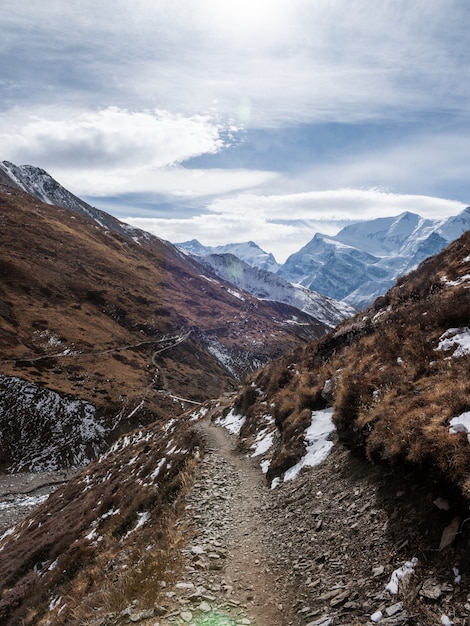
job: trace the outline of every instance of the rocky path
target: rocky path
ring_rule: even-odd
[[[440,530],[446,522],[432,502],[434,497],[428,485],[410,489],[410,476],[405,477],[403,484],[391,484],[381,470],[353,457],[338,444],[325,462],[275,490],[269,489],[259,468],[248,458],[235,451],[236,441],[225,430],[206,421],[197,425],[208,446],[192,489],[188,495],[185,515],[180,524],[188,539],[182,550],[183,568],[178,581],[165,591],[171,610],[146,623],[155,626],[239,626],[252,624],[258,626],[373,626],[376,622],[386,626],[448,624],[467,624],[470,596],[467,581],[455,582],[452,567],[458,564],[458,551],[452,550],[442,557],[435,551],[422,556],[423,533],[428,532],[426,544],[439,545]],[[394,596],[386,588],[394,572],[417,555],[415,570],[399,588],[405,590]],[[422,519],[429,521],[432,530],[423,529]],[[438,560],[431,564],[429,554],[435,554]]]
[[[262,475],[249,459],[234,451],[235,442],[226,431],[207,422],[203,422],[198,427],[206,443],[206,452],[193,487],[187,498],[186,512],[181,524],[190,540],[182,550],[184,577],[165,593],[175,609],[161,618],[160,624],[191,624],[201,626],[236,626],[240,625],[272,626],[277,624],[285,626],[300,624],[294,612],[294,595],[288,571],[279,567],[275,559],[276,547],[272,545],[268,500],[270,494]]]

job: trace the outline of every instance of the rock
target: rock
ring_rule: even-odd
[[[186,622],[191,622],[193,617],[192,613],[189,611],[182,611],[180,614],[181,619]]]
[[[131,613],[129,616],[129,620],[134,623],[136,623],[145,619],[148,619],[154,616],[154,609],[152,608],[150,609],[141,611],[138,613]]]
[[[421,596],[431,600],[436,600],[440,597],[441,593],[441,589],[439,584],[433,579],[428,579],[424,581],[424,582],[419,592]]]
[[[382,565],[374,567],[372,569],[373,576],[376,577],[381,576],[384,572],[385,567]]]
[[[442,510],[449,511],[450,507],[449,501],[441,497],[437,497],[433,502],[434,505],[438,508]]]
[[[398,602],[386,608],[386,612],[387,616],[392,616],[402,611],[403,611],[403,604],[402,602]]]
[[[326,615],[312,622],[310,622],[305,626],[330,626],[334,623],[333,622],[332,618],[327,615]]]
[[[351,592],[351,590],[347,589],[341,593],[330,600],[330,605],[333,607],[339,606],[341,604],[350,596]]]
[[[439,551],[443,550],[451,545],[454,541],[459,529],[461,518],[459,517],[454,517],[450,524],[445,528],[442,534],[440,543],[439,547]]]

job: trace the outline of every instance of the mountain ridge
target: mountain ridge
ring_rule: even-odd
[[[224,391],[232,391],[246,372],[258,367],[287,348],[327,331],[327,326],[289,306],[275,306],[244,293],[243,297],[227,284],[169,243],[144,233],[139,238],[111,230],[85,214],[43,203],[15,187],[0,188],[0,206],[4,239],[0,253],[0,354],[3,396],[0,411],[3,450],[2,467],[16,467],[14,438],[24,442],[22,469],[51,469],[41,451],[54,441],[55,468],[69,467],[74,454],[62,448],[62,432],[70,434],[64,439],[93,453],[100,452],[123,431],[159,418],[177,415],[190,402],[199,403]],[[35,407],[59,402],[52,394],[46,401],[42,388],[59,395],[64,417],[61,427],[53,424],[53,411],[38,412]],[[80,431],[84,407],[69,415],[77,398],[94,406],[94,429]],[[12,413],[10,408],[19,397],[30,398],[30,412]],[[24,381],[20,393],[17,380]],[[82,435],[75,439],[76,428]]]
[[[364,221],[347,226],[334,236],[328,236],[318,233],[300,250],[289,257],[277,273],[291,282],[300,284],[336,299],[343,300],[359,308],[370,305],[375,298],[382,295],[391,288],[396,280],[419,265],[425,258],[435,255],[470,228],[470,206],[456,216],[440,220],[425,219],[415,213],[405,212],[397,216]]]

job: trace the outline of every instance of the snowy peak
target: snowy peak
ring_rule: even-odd
[[[90,205],[73,194],[61,185],[43,169],[29,165],[22,165],[18,166],[8,161],[2,161],[0,165],[0,182],[15,186],[30,195],[47,204],[64,208],[92,219],[101,226],[109,230],[134,239],[146,238],[147,236],[144,232],[121,222],[109,214]]]
[[[418,215],[410,212],[405,212],[396,217],[381,218],[348,226],[341,230],[333,239],[363,250],[375,256],[387,256],[392,253],[400,254],[402,246],[408,242],[410,238],[417,238],[422,231],[436,223],[431,220],[425,220]]]
[[[414,269],[423,260],[438,253],[470,228],[470,206],[456,216],[443,220],[426,219],[412,212],[406,212],[394,217],[379,218],[350,225],[341,230],[337,235],[328,237],[317,232],[310,242],[299,251],[289,257],[277,273],[290,282],[298,283],[333,298],[345,301],[361,309],[387,291],[399,277]]]
[[[280,267],[273,255],[261,249],[256,243],[252,241],[241,243],[235,243],[217,246],[204,246],[198,240],[194,239],[189,241],[175,244],[179,248],[196,256],[206,256],[212,254],[231,254],[237,257],[252,267],[257,267],[272,272],[276,272]]]

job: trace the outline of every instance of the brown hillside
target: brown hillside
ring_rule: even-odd
[[[470,325],[470,232],[466,234],[438,255],[423,262],[416,271],[401,279],[395,287],[371,307],[351,320],[344,323],[324,338],[270,364],[257,375],[238,399],[238,410],[249,417],[240,435],[249,440],[264,425],[267,405],[281,434],[268,473],[268,479],[283,473],[304,454],[304,433],[311,420],[311,411],[334,406],[334,419],[341,441],[367,459],[394,467],[410,466],[427,472],[428,477],[453,486],[470,501],[470,444],[466,433],[450,434],[449,421],[470,410],[469,354],[459,354],[456,343],[445,350],[437,350],[443,334],[452,328],[451,335],[467,332]]]
[[[114,435],[138,424],[180,413],[182,409],[180,398],[200,402],[234,388],[240,376],[305,340],[296,330],[307,328],[286,323],[286,311],[278,312],[272,306],[247,295],[241,299],[230,293],[228,286],[167,243],[144,233],[136,240],[108,230],[92,220],[66,209],[44,204],[18,190],[3,186],[0,196],[0,218],[2,233],[0,252],[0,373],[7,377],[15,377],[93,404],[112,430]],[[306,336],[317,336],[326,330],[321,324],[311,323]],[[11,459],[3,458],[6,466]]]

